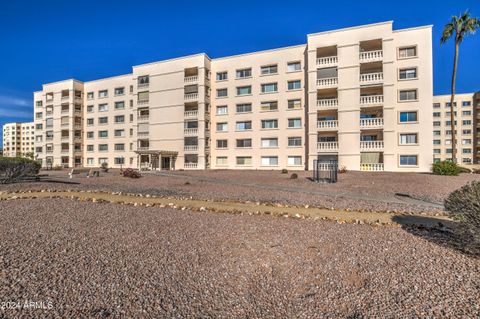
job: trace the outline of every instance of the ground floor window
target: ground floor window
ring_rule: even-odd
[[[87,165],[93,165],[94,163],[94,158],[87,158]]]
[[[252,158],[250,157],[236,157],[236,164],[240,166],[251,166],[252,164]]]
[[[400,165],[403,166],[414,166],[418,165],[418,156],[416,155],[400,155]]]
[[[270,156],[268,157],[262,157],[261,160],[261,165],[264,166],[277,166],[278,164],[278,157],[276,156]]]
[[[108,158],[99,158],[98,161],[99,164],[102,165],[104,163],[108,164]]]
[[[124,163],[124,158],[122,157],[115,157],[114,160],[115,165],[123,165]]]
[[[216,165],[221,166],[229,165],[228,164],[228,158],[226,157],[216,157]]]
[[[288,156],[287,164],[290,166],[298,166],[302,165],[302,157],[300,156]]]

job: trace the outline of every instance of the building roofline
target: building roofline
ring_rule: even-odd
[[[314,36],[324,34],[339,32],[353,30],[368,27],[383,25],[388,24],[393,24],[393,20],[389,20],[389,21],[380,22],[362,25],[355,26],[337,29],[322,31],[314,33],[307,34],[307,38],[310,36]]]
[[[108,77],[96,79],[89,81],[85,81],[84,84],[88,84],[94,82],[102,81],[106,80],[110,80],[116,78],[132,76],[133,78],[133,74],[132,73],[129,73],[125,74],[119,75]]]
[[[190,58],[198,56],[202,56],[208,58],[206,59],[211,60],[209,56],[205,53],[196,53],[198,54],[194,54],[186,56],[172,58],[165,60],[155,61],[137,65],[132,66],[132,70],[133,69],[140,67],[146,66],[163,63],[169,62],[182,59]]]
[[[72,79],[67,79],[53,82],[49,82],[49,83],[42,84],[42,86],[56,84],[60,83],[65,82],[71,81],[83,84],[85,82],[82,82],[82,81],[71,78]]]
[[[420,26],[407,28],[395,30],[392,31],[395,33],[406,31],[409,31],[423,29],[428,29],[426,28],[430,29],[433,28],[433,25],[423,25],[425,26]]]
[[[227,59],[231,58],[235,58],[245,56],[257,54],[267,53],[271,52],[284,50],[291,49],[299,47],[306,47],[307,44],[298,44],[300,45],[295,45],[270,49],[245,53],[237,54],[238,55],[226,56],[217,58],[213,58],[212,61],[219,60]]]
[[[449,97],[452,95],[450,94],[435,94],[433,95],[434,99],[436,97]],[[476,92],[471,92],[473,93],[467,92],[465,93],[455,93],[455,96],[462,95],[469,95],[473,96]]]

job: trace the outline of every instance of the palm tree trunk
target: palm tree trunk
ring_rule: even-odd
[[[452,141],[451,139],[452,151],[452,161],[456,163],[457,162],[456,151],[456,145],[455,122],[454,104],[455,92],[455,88],[456,78],[458,59],[459,47],[459,43],[457,39],[456,38],[455,44],[454,63],[452,76],[451,89],[450,111],[451,113],[450,119],[451,123],[451,135]]]

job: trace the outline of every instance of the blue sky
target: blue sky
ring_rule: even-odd
[[[32,92],[41,89],[41,84],[71,78],[86,81],[130,72],[133,65],[201,52],[205,52],[212,58],[254,51],[306,43],[306,34],[327,30],[384,21],[394,20],[394,29],[433,24],[434,76],[434,94],[449,93],[450,80],[453,56],[453,44],[440,47],[439,40],[443,25],[447,23],[452,15],[469,9],[474,16],[480,16],[480,0],[430,1],[406,0],[394,2],[373,0],[367,1],[249,1],[167,1],[89,1],[0,1],[0,123],[32,120]],[[461,47],[457,91],[464,92],[480,90],[480,34],[465,40]]]

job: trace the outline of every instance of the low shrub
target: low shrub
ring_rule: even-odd
[[[432,171],[434,175],[457,176],[461,171],[461,170],[459,166],[455,163],[451,161],[442,161],[440,162],[434,163],[432,167]]]
[[[460,166],[459,167],[459,172],[462,173],[472,173],[472,170],[468,168]]]
[[[6,157],[2,157],[0,160],[0,184],[10,183],[19,181],[23,178],[29,176],[36,175],[39,173],[41,166],[38,162],[30,159],[17,157],[13,158]]]
[[[287,174],[288,172],[288,170],[286,169],[282,169],[281,172],[283,174]]]
[[[294,173],[290,175],[290,179],[298,179],[298,175],[295,173]]]
[[[340,167],[338,171],[338,173],[342,174],[343,173],[347,173],[348,171],[346,167],[346,165],[345,167],[344,165]]]
[[[108,164],[105,162],[104,161],[101,165],[101,169],[105,172],[108,172],[109,168],[108,169]]]
[[[445,208],[451,217],[455,220],[459,221],[461,234],[464,236],[464,244],[475,249],[475,251],[480,252],[480,181],[474,181],[451,193],[445,200]]]
[[[124,169],[122,172],[123,177],[134,178],[140,178],[142,176],[140,172],[131,168],[126,168],[128,169]]]

